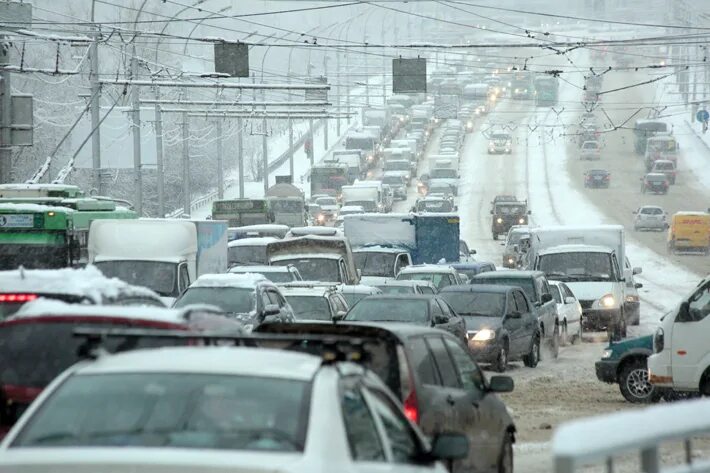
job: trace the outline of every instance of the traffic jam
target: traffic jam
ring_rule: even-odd
[[[0,186],[0,472],[348,472],[527,473],[616,472],[707,471],[710,406],[702,397],[710,396],[710,179],[706,163],[710,153],[703,99],[688,102],[688,79],[677,75],[689,59],[674,50],[688,38],[647,39],[654,24],[627,22],[632,7],[580,5],[566,15],[551,15],[552,3],[538,0],[518,12],[521,2],[478,8],[465,2],[419,2],[348,6],[383,16],[383,42],[387,20],[426,24],[442,47],[427,55],[426,92],[400,92],[393,72],[380,70],[404,48],[374,45],[378,67],[347,86],[347,119],[333,138],[334,118],[309,126],[290,152],[291,165],[254,173],[237,194],[235,185],[179,214],[147,214],[121,195],[105,196],[77,181],[45,181],[19,175]],[[468,31],[457,14],[479,25],[470,12],[499,8],[504,21],[455,37],[447,30]],[[285,4],[304,16],[302,2],[258,2],[261,13],[243,13],[274,19]],[[554,32],[543,49],[520,45],[541,30]],[[418,34],[405,26],[412,39],[396,41],[421,52]],[[515,39],[494,30],[515,26],[528,32]],[[602,24],[601,18],[616,18],[618,29]]]

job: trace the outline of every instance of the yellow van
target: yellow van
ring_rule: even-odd
[[[687,252],[702,252],[707,255],[710,248],[710,213],[698,212],[678,212],[673,215],[668,232],[668,249],[669,253]]]

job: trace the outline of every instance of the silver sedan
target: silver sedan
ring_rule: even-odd
[[[634,218],[633,217],[634,230],[638,231],[641,230],[653,230],[664,231],[669,227],[666,218],[667,214],[664,209],[658,206],[643,206],[633,212]]]

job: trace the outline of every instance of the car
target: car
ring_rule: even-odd
[[[295,318],[292,309],[281,293],[278,287],[263,276],[258,274],[207,274],[201,276],[187,288],[174,303],[173,307],[180,308],[195,304],[209,304],[217,306],[230,316],[245,324],[245,330],[249,331],[259,324],[279,321],[284,322],[293,322]]]
[[[115,278],[106,278],[95,265],[79,269],[57,269],[27,270],[23,269],[4,271],[0,271],[0,321],[17,312],[26,303],[41,298],[58,300],[70,303],[78,303],[94,305],[116,304],[121,305],[141,305],[159,307],[166,307],[159,296],[151,290],[143,287],[130,285]]]
[[[348,310],[348,305],[344,297],[337,289],[335,285],[314,284],[307,282],[299,282],[297,283],[286,283],[279,286],[281,293],[291,307],[296,321],[313,320],[320,320],[329,321],[344,317]]]
[[[371,350],[372,356],[359,362],[377,373],[403,403],[405,415],[421,427],[426,436],[435,437],[443,432],[466,432],[471,450],[468,459],[452,463],[453,471],[498,472],[512,472],[512,445],[515,440],[516,427],[509,411],[496,393],[513,391],[512,378],[504,376],[494,376],[488,379],[456,337],[438,329],[406,324],[382,323],[341,323],[335,324],[330,323],[294,324],[272,324],[259,327],[260,332],[279,334],[294,334],[299,336],[320,335],[334,336],[345,335],[371,341],[375,347]],[[479,423],[470,420],[481,419]]]
[[[500,153],[508,154],[512,154],[512,138],[510,134],[505,132],[496,132],[491,134],[489,138],[488,149],[488,154],[502,154]]]
[[[641,178],[641,192],[643,193],[652,192],[656,194],[667,194],[670,185],[668,177],[662,173],[649,173],[645,175],[645,177]]]
[[[609,344],[604,351],[601,359],[595,363],[596,376],[600,381],[611,384],[618,384],[621,394],[630,403],[651,403],[660,400],[663,390],[651,384],[648,377],[647,359],[653,352],[653,334],[640,337],[627,339]]]
[[[350,362],[335,361],[346,357],[323,342],[318,354],[262,347],[175,347],[132,351],[104,356],[77,364],[58,377],[26,412],[0,446],[0,469],[7,471],[138,471],[151,470],[176,471],[186,468],[207,471],[223,470],[227,464],[233,470],[314,471],[322,469],[325,457],[329,468],[350,473],[366,473],[372,464],[395,470],[401,466],[413,473],[447,473],[443,463],[469,457],[468,435],[443,433],[433,438],[431,444],[416,425],[409,421],[395,396],[373,372]]]
[[[460,275],[456,269],[449,265],[442,264],[442,265],[423,264],[419,265],[412,265],[402,269],[398,274],[396,280],[421,280],[430,282],[439,290],[450,285],[462,284],[463,282]]]
[[[609,188],[611,175],[609,171],[602,169],[592,169],[584,173],[584,188]]]
[[[495,271],[496,269],[495,264],[488,262],[480,262],[474,261],[463,263],[464,262],[455,263],[451,263],[450,267],[451,266],[455,269],[461,274],[466,276],[469,280],[478,274],[490,271]]]
[[[564,282],[559,281],[549,280],[550,288],[557,307],[558,322],[560,327],[560,335],[562,344],[582,342],[582,319],[583,311],[581,305],[570,289]]]
[[[437,294],[437,289],[431,282],[420,280],[406,280],[386,279],[375,285],[384,294]]]
[[[371,295],[382,294],[382,291],[376,287],[362,284],[354,285],[346,285],[342,284],[337,286],[338,291],[341,293],[349,308],[353,306],[362,299]]]
[[[363,207],[358,205],[353,205],[349,206],[343,206],[340,208],[339,217],[344,217],[342,216],[349,215],[360,214],[365,213],[365,211]]]
[[[426,184],[427,188],[427,196],[435,194],[439,194],[451,197],[451,198],[456,195],[457,189],[457,185],[451,182],[447,179],[432,179]],[[454,212],[456,209],[454,205]]]
[[[393,278],[397,275],[402,268],[411,265],[411,255],[407,249],[393,245],[364,245],[356,248],[353,252],[353,256],[356,268],[360,273],[360,283],[376,287],[382,281]]]
[[[590,141],[592,140],[583,142],[580,148],[580,154],[579,156],[581,160],[598,160],[601,158],[600,151],[600,145],[598,141]]]
[[[471,284],[490,284],[521,287],[533,305],[539,323],[542,345],[548,349],[553,358],[557,358],[559,353],[560,337],[560,329],[558,321],[556,304],[552,295],[548,281],[544,273],[540,271],[524,270],[503,270],[499,271],[482,273],[471,279]]]
[[[412,212],[423,213],[449,213],[455,211],[455,206],[452,199],[444,196],[433,196],[430,194],[426,197],[417,199],[415,205],[412,209]]]
[[[307,209],[308,219],[311,225],[325,225],[326,218],[320,205],[311,202],[306,204]]]
[[[646,230],[651,230],[664,231],[669,228],[669,223],[667,221],[667,214],[661,206],[647,205],[638,208],[637,210],[632,212],[633,216],[633,226],[635,231]]]
[[[407,196],[407,191],[408,177],[403,171],[385,171],[382,176],[382,182],[391,186],[394,198],[400,200],[406,200]]]
[[[529,242],[530,228],[526,225],[512,225],[507,234],[505,242],[500,244],[504,246],[502,259],[503,259],[502,266],[509,269],[521,268],[523,256],[527,249],[524,244],[525,242]]]
[[[321,215],[323,215],[325,222],[333,221],[337,217],[339,210],[339,206],[337,201],[335,197],[331,196],[323,196],[315,199],[314,203],[320,206],[321,210]],[[321,223],[320,219],[318,223]]]
[[[494,203],[490,211],[491,217],[491,231],[493,239],[497,240],[499,235],[507,233],[513,225],[527,225],[531,212],[528,208],[527,200],[517,202],[507,201],[499,201]]]
[[[242,332],[240,323],[227,317],[216,308],[200,306],[191,306],[180,310],[147,306],[131,307],[116,305],[90,305],[65,303],[60,300],[38,299],[24,305],[12,316],[0,322],[0,400],[3,407],[0,411],[0,438],[5,434],[29,405],[51,381],[63,371],[82,359],[79,350],[82,341],[72,335],[76,327],[102,329],[142,329],[154,331],[169,330],[219,330],[226,333],[238,334]],[[112,337],[105,346],[111,350],[127,348],[156,347],[162,344],[161,340],[147,338],[136,341]]]
[[[463,285],[444,288],[439,295],[465,320],[468,348],[477,362],[490,363],[493,370],[503,373],[507,368],[509,361],[522,360],[527,367],[536,367],[540,358],[540,333],[534,308],[522,290],[517,287],[494,285]]]
[[[259,274],[274,283],[281,283],[301,281],[303,280],[297,268],[293,265],[281,266],[257,265],[252,266],[235,266],[230,268],[228,272],[232,274],[245,274],[249,273],[254,274]]]
[[[677,175],[677,171],[675,162],[671,160],[655,160],[649,172],[654,173],[661,173],[665,174],[668,178],[671,185],[675,184]]]
[[[495,205],[499,203],[506,202],[517,202],[520,200],[514,195],[506,194],[502,194],[500,195],[496,195],[492,201],[491,200],[491,205]]]
[[[267,245],[280,239],[273,237],[249,237],[247,238],[238,239],[228,242],[228,266],[230,267],[243,265],[247,266],[260,265],[267,265],[266,250]]]
[[[395,322],[413,324],[421,326],[440,328],[453,334],[459,341],[466,343],[466,331],[463,319],[454,312],[444,300],[435,295],[406,294],[402,295],[383,294],[365,298],[353,307],[342,320],[350,322]]]

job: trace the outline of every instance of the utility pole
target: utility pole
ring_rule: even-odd
[[[142,214],[143,201],[142,190],[142,166],[141,149],[140,96],[140,91],[138,86],[134,85],[131,88],[132,114],[133,155],[134,161],[134,188],[136,205],[135,208],[140,217]],[[137,80],[138,61],[135,54],[135,44],[133,47],[133,55],[131,59],[131,77]]]
[[[217,168],[218,190],[218,198],[223,200],[224,194],[224,185],[223,162],[223,137],[222,120],[218,119],[216,123],[217,136]]]
[[[263,166],[263,172],[262,170],[263,180],[264,195],[265,197],[269,186],[268,181],[269,175],[268,162],[267,123],[266,118],[263,118],[262,121],[263,132],[262,137],[262,144]]]
[[[12,156],[11,139],[11,124],[12,120],[11,115],[11,73],[3,68],[10,65],[10,48],[1,47],[6,38],[0,35],[0,68],[4,69],[0,73],[0,183],[7,183],[11,182],[11,160]]]
[[[340,111],[340,104],[341,84],[340,86],[341,77],[340,58],[341,54],[340,51],[336,51],[336,100],[333,102],[337,105],[337,110]],[[341,120],[338,116],[336,123],[336,133],[338,137],[341,135]]]
[[[100,129],[99,125],[100,117],[100,97],[99,70],[98,43],[98,34],[95,34],[90,45],[90,71],[89,75],[91,91],[91,101],[90,106],[91,124],[93,132],[92,137],[92,156],[93,178],[93,185],[99,195],[104,195],[103,182],[101,174],[101,150]],[[92,6],[92,23],[93,21],[93,4]]]
[[[329,129],[328,123],[328,119],[324,117],[323,121],[324,139],[324,150],[328,151],[328,127]],[[326,50],[324,54],[323,63],[324,61],[324,76],[327,81],[328,73],[328,64],[329,58]]]
[[[182,171],[183,189],[183,213],[187,215],[191,213],[191,195],[190,174],[189,151],[189,139],[188,116],[187,112],[182,112],[182,128],[183,150],[183,167]]]
[[[239,191],[239,198],[244,198],[244,167],[243,144],[243,119],[238,117],[237,122],[237,149],[238,169]]]
[[[289,170],[291,178],[293,183],[295,182],[294,169],[294,164],[293,141],[294,136],[293,133],[293,128],[292,119],[288,117],[288,132],[289,140],[288,144],[289,148]]]
[[[162,107],[159,103],[155,103],[155,123],[156,145],[156,161],[158,205],[158,214],[161,219],[165,216],[164,181],[163,147]],[[156,92],[155,94],[156,100],[160,100],[160,89],[156,87]]]
[[[311,167],[313,166],[314,162],[314,126],[313,119],[309,119],[309,140],[311,144],[310,152],[307,153],[310,163]]]

